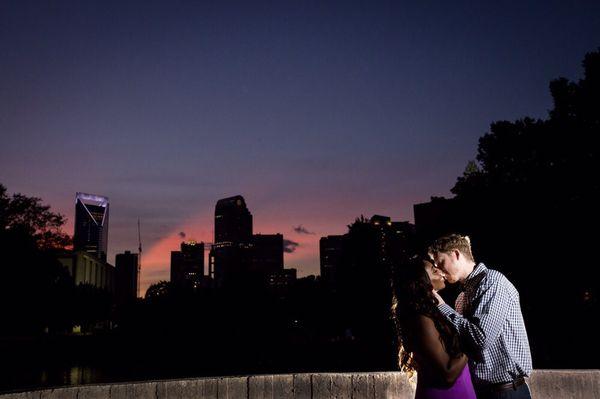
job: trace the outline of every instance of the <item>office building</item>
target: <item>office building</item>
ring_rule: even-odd
[[[115,262],[116,276],[116,295],[118,303],[127,303],[134,302],[138,294],[138,283],[139,261],[139,255],[126,250],[124,253],[117,254]]]
[[[255,234],[252,238],[252,255],[251,272],[267,275],[283,270],[284,264],[284,257],[283,234]]]
[[[336,283],[340,268],[342,267],[344,235],[330,235],[321,238],[319,242],[320,256],[320,271],[321,279],[327,286],[332,286]]]
[[[76,285],[81,285],[85,284],[105,290],[111,293],[115,293],[115,283],[116,278],[115,267],[85,251],[68,251],[58,257],[59,262],[66,268]]]
[[[73,241],[73,247],[75,251],[84,251],[92,254],[99,259],[106,262],[107,258],[108,234],[109,208],[108,198],[97,195],[78,192],[76,196],[75,225]]]
[[[209,275],[214,278],[215,283],[218,288],[239,286],[247,283],[248,274],[252,266],[252,216],[247,207],[244,198],[238,195],[233,197],[225,198],[218,201],[215,208],[215,230],[214,243],[209,254]]]
[[[171,282],[177,285],[188,285],[197,288],[204,284],[204,252],[205,246],[203,242],[198,243],[194,241],[181,242],[180,251],[171,251]]]
[[[246,205],[244,198],[240,195],[222,199],[217,202],[215,209],[215,231],[214,244],[225,243],[249,243],[252,237],[253,218]]]

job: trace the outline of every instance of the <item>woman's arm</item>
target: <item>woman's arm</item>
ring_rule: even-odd
[[[439,381],[448,386],[452,386],[460,375],[467,362],[467,358],[464,354],[457,358],[450,358],[440,338],[440,334],[431,318],[421,314],[416,321],[415,340],[415,351],[418,351],[419,355],[427,364]]]

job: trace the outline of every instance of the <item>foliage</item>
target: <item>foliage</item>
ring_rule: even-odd
[[[33,197],[29,197],[19,193],[15,193],[10,198],[6,193],[6,187],[0,184],[0,230],[6,231],[6,230],[22,234],[29,237],[34,240],[39,249],[62,249],[68,246],[71,242],[70,237],[61,230],[66,221],[65,216],[50,211],[50,206],[41,204],[41,198]]]
[[[594,335],[579,322],[599,316],[600,274],[597,267],[589,261],[589,251],[596,246],[596,231],[600,218],[596,203],[600,190],[596,171],[599,159],[599,151],[596,141],[600,131],[600,51],[587,54],[583,62],[584,77],[576,83],[560,77],[549,84],[554,105],[546,120],[524,118],[513,122],[501,121],[492,123],[489,132],[480,138],[476,162],[471,162],[452,189],[462,225],[473,238],[477,258],[504,272],[519,289],[530,334],[536,338],[533,342],[534,360],[550,367],[582,367],[597,357],[597,352],[586,350]],[[561,323],[548,328],[547,322],[557,314],[561,314]],[[561,345],[570,342],[569,355],[563,352]]]
[[[583,62],[585,78],[576,83],[563,78],[552,81],[549,86],[555,104],[547,120],[522,119],[514,122],[500,121],[492,123],[489,132],[480,138],[477,157],[478,164],[470,162],[463,176],[459,177],[452,191],[458,198],[471,198],[475,196],[492,196],[507,193],[517,196],[524,194],[533,195],[536,200],[544,198],[563,204],[598,195],[599,183],[594,172],[598,162],[599,149],[595,143],[600,130],[600,51],[586,54]]]
[[[68,272],[57,260],[57,255],[70,241],[68,236],[60,230],[65,220],[62,215],[52,212],[49,206],[42,204],[39,198],[25,196],[21,194],[7,195],[5,187],[0,184],[0,251],[3,255],[0,265],[4,283],[0,295],[0,307],[3,325],[0,334],[33,334],[48,330],[59,331],[68,330],[72,324],[72,313],[69,305],[74,301],[74,288],[72,280]]]

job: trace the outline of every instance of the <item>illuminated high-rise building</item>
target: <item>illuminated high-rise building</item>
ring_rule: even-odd
[[[331,236],[321,237],[319,244],[320,252],[320,275],[325,284],[332,287],[337,282],[338,274],[342,265],[343,257],[344,242],[345,236],[339,235],[329,235]]]
[[[171,269],[170,278],[172,283],[179,285],[189,285],[195,287],[199,286],[204,279],[204,242],[197,243],[196,241],[181,242],[181,251],[171,251]]]
[[[234,243],[249,243],[252,238],[252,227],[253,221],[252,216],[247,207],[244,198],[240,195],[223,199],[217,202],[215,209],[215,234],[214,243],[223,243],[227,242]]]
[[[209,264],[209,275],[213,277],[217,287],[231,286],[247,282],[247,275],[251,267],[252,259],[252,215],[247,208],[244,198],[238,195],[233,197],[225,198],[218,201],[215,208],[215,232],[214,243],[211,250]]]
[[[84,251],[92,254],[102,261],[106,261],[107,257],[108,232],[109,210],[109,203],[107,197],[79,192],[76,195],[75,227],[73,241],[74,251]]]

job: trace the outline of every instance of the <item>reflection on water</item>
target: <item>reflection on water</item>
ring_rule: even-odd
[[[102,373],[98,369],[90,367],[80,366],[74,366],[69,368],[52,372],[50,372],[46,369],[42,370],[40,376],[39,385],[44,386],[55,386],[59,385],[64,386],[73,385],[90,384],[100,382],[102,381]]]
[[[112,336],[53,336],[31,337],[8,337],[0,340],[0,392],[20,391],[53,387],[124,381],[134,379],[145,379],[146,375],[139,373],[135,364],[131,359],[135,356],[129,356]]]
[[[48,365],[44,366],[37,366],[31,365],[28,367],[22,365],[12,368],[2,368],[2,372],[0,376],[0,393],[6,392],[31,390],[43,388],[50,388],[86,384],[105,383],[113,381],[122,381],[130,377],[129,375],[118,376],[116,375],[111,375],[96,367],[76,365],[71,366],[67,365]]]

